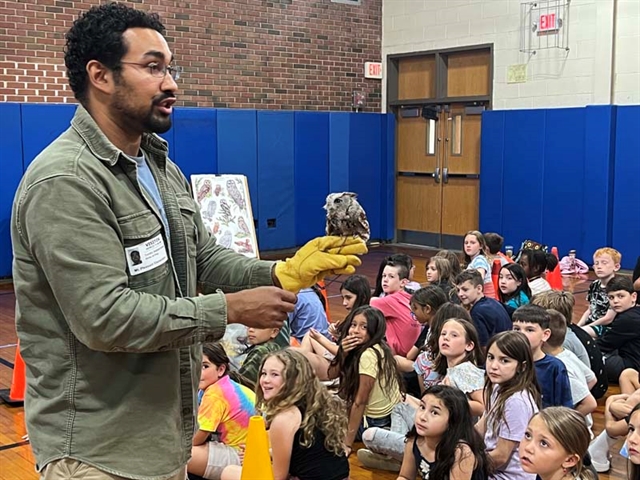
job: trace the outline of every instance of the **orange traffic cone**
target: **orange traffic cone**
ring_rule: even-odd
[[[20,354],[19,345],[16,348],[11,387],[10,389],[0,390],[0,399],[11,406],[19,406],[24,402],[25,388],[26,375],[24,362]]]
[[[326,289],[326,285],[324,280],[321,280],[316,284],[320,291],[324,299],[324,307],[327,318],[329,322],[331,322],[331,318],[329,306],[329,300],[328,295]]]
[[[264,420],[261,416],[252,416],[250,420],[247,437],[241,476],[241,480],[274,480],[274,477],[269,450],[269,442]]]
[[[491,276],[494,287],[496,293],[496,297],[499,298],[499,275],[501,268],[501,262],[498,258],[493,261],[492,267]]]
[[[563,283],[559,263],[552,271],[548,271],[546,278],[552,289],[563,291]],[[552,248],[552,253],[559,259],[557,246]]]

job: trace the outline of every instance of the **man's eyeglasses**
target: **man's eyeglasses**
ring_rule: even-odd
[[[159,78],[164,78],[167,73],[175,80],[179,79],[183,71],[182,67],[175,65],[166,65],[154,62],[148,63],[124,62],[120,63],[125,64],[134,65],[140,67],[147,68],[152,76]]]

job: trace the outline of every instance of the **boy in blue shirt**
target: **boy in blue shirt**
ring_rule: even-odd
[[[513,314],[513,330],[522,332],[528,339],[530,344],[538,381],[542,394],[543,409],[550,406],[564,406],[570,408],[574,407],[572,399],[568,375],[566,368],[562,361],[550,355],[545,354],[542,348],[551,335],[550,325],[550,316],[544,308],[536,305],[526,305],[516,309]]]
[[[512,323],[508,313],[502,304],[496,300],[485,296],[483,291],[484,287],[484,282],[480,273],[476,270],[465,270],[458,275],[455,282],[458,296],[462,305],[470,310],[471,317],[478,333],[480,345],[485,348],[490,338],[494,335],[503,331],[507,331],[512,329]]]

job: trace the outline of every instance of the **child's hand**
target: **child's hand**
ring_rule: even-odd
[[[352,447],[346,446],[346,445],[344,446],[345,456],[348,458],[352,452]]]
[[[332,336],[334,340],[338,338],[339,334],[337,330],[337,327],[335,323],[331,323],[328,327],[328,333]]]
[[[351,336],[346,336],[342,341],[341,345],[344,353],[346,353],[352,350],[357,347],[360,343],[360,340],[356,338]]]
[[[317,341],[318,341],[318,338],[323,336],[320,332],[313,328],[310,328],[309,333],[311,338]]]
[[[238,453],[237,451],[239,458],[241,466],[242,465],[244,461],[245,451],[246,445],[244,444],[240,444],[238,447]]]

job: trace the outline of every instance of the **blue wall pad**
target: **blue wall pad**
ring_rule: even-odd
[[[330,192],[336,192],[349,191],[349,148],[350,126],[350,113],[333,112],[329,114],[330,143],[329,148],[330,161],[329,178],[329,188]]]
[[[20,115],[20,103],[0,103],[0,152],[2,179],[0,190],[0,277],[7,277],[11,275],[12,267],[12,247],[10,235],[10,226],[12,206],[16,190],[23,174],[22,155],[22,139]]]
[[[371,230],[371,240],[382,239],[382,216],[381,207],[382,199],[383,171],[381,145],[380,139],[382,134],[380,115],[365,113],[354,113],[350,115],[349,160],[349,189],[358,194],[359,201],[366,211]]]
[[[216,174],[218,170],[217,159],[217,111],[213,109],[197,108],[180,108],[175,110],[173,118],[174,122],[173,130],[174,134],[174,153],[172,158],[179,166],[189,181],[192,174]]]
[[[640,252],[640,190],[639,186],[640,172],[640,106],[617,106],[615,150],[615,158],[613,218],[613,231],[612,246],[622,253],[622,268],[633,269]]]
[[[225,110],[217,110],[217,156],[218,174],[241,174],[247,176],[251,200],[253,217],[256,222],[259,217],[257,150],[257,115],[255,110]],[[256,229],[259,236],[261,226],[257,225]]]
[[[295,241],[297,245],[302,245],[312,238],[325,234],[326,212],[322,209],[329,191],[329,114],[317,112],[295,112],[294,163]]]
[[[543,191],[542,186],[543,172],[545,116],[545,110],[505,111],[503,185],[503,224],[502,235],[505,240],[505,244],[512,244],[517,250],[522,241],[528,238],[538,241],[542,238],[542,218]]]
[[[34,158],[55,139],[66,130],[70,127],[70,123],[76,109],[76,105],[68,104],[21,104],[22,126],[22,134],[25,141],[23,144],[23,168],[25,170]]]
[[[585,131],[584,139],[585,143],[584,152],[584,174],[582,182],[583,197],[582,204],[582,247],[572,247],[579,249],[577,255],[591,266],[591,258],[596,249],[612,245],[613,182],[613,170],[615,150],[616,106],[589,106],[584,109],[585,115],[584,127]],[[575,210],[575,215],[580,211]]]
[[[296,245],[296,238],[294,192],[294,112],[259,111],[257,115],[258,145],[258,202],[260,206],[258,238],[260,250],[272,250],[288,248]]]
[[[168,154],[170,159],[175,160],[175,125],[176,119],[175,112],[178,111],[174,109],[172,115],[172,127],[166,132],[158,135],[162,138],[168,142]]]
[[[504,129],[505,111],[484,111],[482,117],[480,179],[479,210],[479,224],[481,232],[503,232],[503,177],[504,147]]]
[[[583,221],[582,216],[575,213],[583,211],[582,195],[584,186],[582,182],[584,171],[585,131],[584,126],[585,108],[580,108],[546,109],[544,137],[543,195],[542,218],[542,236],[534,239],[550,246],[557,246],[560,256],[566,255],[570,249],[577,249],[580,253],[580,259],[589,254],[582,249]]]
[[[396,124],[394,114],[383,114],[381,119],[383,130],[381,150],[383,156],[382,160],[383,164],[381,208],[381,240],[390,240],[394,238],[395,234],[395,151],[395,132]]]

